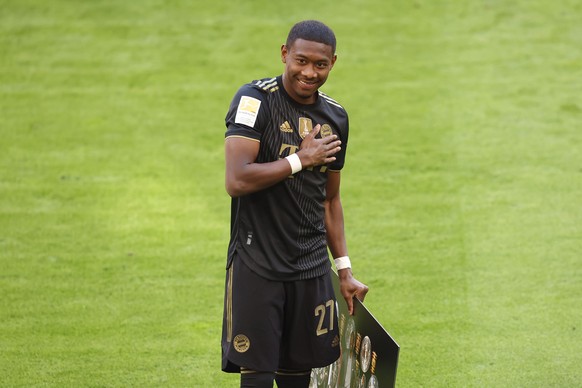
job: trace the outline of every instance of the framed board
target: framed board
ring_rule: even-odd
[[[354,315],[350,316],[344,299],[339,290],[339,279],[336,273],[331,274],[335,293],[338,303],[339,325],[341,345],[341,357],[334,363],[326,367],[314,369],[311,376],[310,388],[360,388],[395,387],[399,351],[400,347],[364,305],[358,300],[354,298]]]

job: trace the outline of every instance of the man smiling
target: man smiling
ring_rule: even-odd
[[[284,87],[290,97],[296,101],[303,104],[312,104],[316,102],[317,96],[316,92],[326,81],[329,73],[335,63],[337,57],[334,53],[335,48],[324,43],[316,42],[303,39],[296,39],[292,44],[288,43],[282,46],[281,52],[282,60],[286,65],[286,70],[282,77]]]
[[[337,307],[330,276],[329,250],[333,256],[340,280],[340,288],[350,313],[353,313],[353,297],[363,300],[369,288],[353,277],[344,231],[343,211],[340,198],[340,171],[344,167],[349,127],[347,113],[340,104],[320,91],[336,61],[336,39],[332,30],[320,21],[308,20],[294,25],[281,49],[281,58],[286,68],[281,76],[254,81],[240,88],[233,99],[226,117],[225,154],[226,169],[225,177],[226,189],[231,198],[231,234],[228,252],[222,341],[222,369],[227,372],[241,372],[241,387],[272,387],[275,379],[279,388],[309,386],[311,368],[327,366],[340,356]]]

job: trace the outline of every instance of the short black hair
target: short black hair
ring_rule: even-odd
[[[297,23],[291,28],[286,41],[286,45],[289,49],[297,39],[302,39],[316,42],[331,46],[333,54],[335,54],[336,48],[336,38],[334,32],[328,26],[321,22],[316,20],[306,20]]]

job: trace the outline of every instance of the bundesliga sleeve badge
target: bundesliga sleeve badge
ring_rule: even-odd
[[[261,102],[260,100],[249,96],[242,96],[238,106],[235,118],[235,124],[241,124],[246,125],[250,127],[254,127],[256,120],[260,108]]]

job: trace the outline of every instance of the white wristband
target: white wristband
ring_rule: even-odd
[[[291,167],[292,171],[292,175],[302,170],[302,165],[299,156],[295,153],[293,153],[285,158],[289,163]]]
[[[338,270],[343,270],[341,269],[351,268],[351,263],[349,257],[350,256],[343,256],[334,259],[337,271]]]

